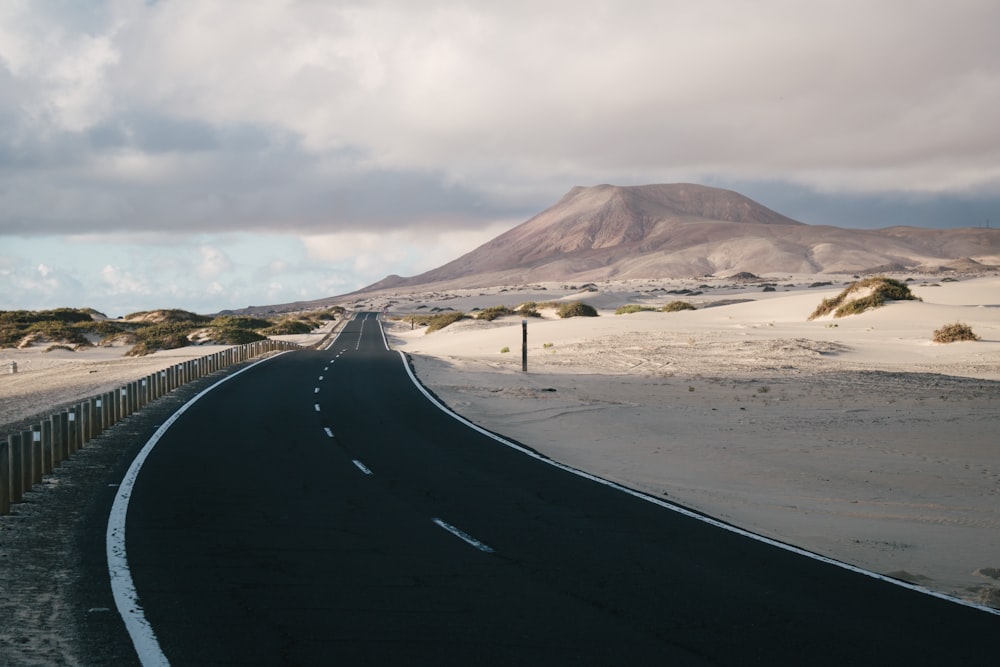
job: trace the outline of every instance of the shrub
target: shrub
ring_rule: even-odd
[[[241,345],[266,339],[266,337],[250,329],[231,327],[229,328],[217,328],[212,333],[212,338],[216,344],[229,345]]]
[[[664,312],[675,312],[687,310],[696,310],[696,307],[691,303],[683,301],[675,300],[664,305],[661,310]]]
[[[253,330],[266,328],[272,326],[272,321],[261,318],[242,316],[223,315],[216,317],[209,322],[209,326],[216,327],[223,329],[242,329]]]
[[[158,322],[169,322],[180,323],[187,322],[201,324],[207,323],[212,319],[208,316],[200,315],[187,311],[179,309],[160,309],[162,310],[144,311],[140,311],[126,315],[123,319],[128,320],[134,320]]]
[[[832,313],[835,318],[861,313],[884,305],[886,301],[901,300],[917,300],[904,282],[883,276],[875,276],[850,283],[840,294],[833,298],[823,299],[820,304],[809,317],[810,320]],[[850,298],[853,294],[867,289],[871,291],[867,295],[856,298]]]
[[[540,317],[540,314],[537,309],[539,304],[531,300],[530,302],[526,302],[520,305],[515,309],[515,313],[524,317]]]
[[[464,313],[460,311],[453,311],[435,315],[428,318],[427,325],[427,329],[426,333],[430,333],[444,328],[464,318]]]
[[[970,326],[959,322],[946,325],[941,328],[934,331],[932,341],[938,343],[947,343],[965,341],[977,341],[981,338],[973,332]]]
[[[508,353],[510,352],[510,348],[507,346],[505,346],[500,349],[500,353]]]
[[[583,302],[568,302],[559,304],[557,309],[557,313],[560,318],[583,317],[596,317],[598,314],[595,308]]]
[[[616,309],[615,315],[630,314],[640,312],[656,311],[656,309],[652,307],[638,304],[627,304]]]
[[[513,310],[504,305],[499,305],[486,308],[480,311],[477,315],[476,319],[491,321],[499,317],[516,314]]]
[[[310,333],[314,328],[312,321],[293,318],[287,318],[259,332],[266,335],[290,335]]]

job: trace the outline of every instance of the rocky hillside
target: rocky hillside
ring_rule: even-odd
[[[415,277],[391,276],[361,291],[461,282],[468,287],[548,281],[588,281],[635,278],[674,278],[739,272],[816,274],[947,267],[965,270],[1000,264],[1000,229],[938,229],[895,227],[879,230],[862,230],[804,224],[786,217],[736,192],[692,184],[666,184],[624,187],[609,185],[573,188],[559,202],[529,220],[451,262]]]

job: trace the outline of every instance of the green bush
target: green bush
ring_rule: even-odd
[[[163,323],[173,322],[174,323],[183,323],[187,322],[197,324],[205,324],[210,322],[212,318],[210,317],[179,309],[162,309],[150,311],[140,311],[127,315],[122,319],[129,320],[139,319],[152,314],[156,315],[156,319]]]
[[[631,314],[639,312],[647,312],[656,310],[654,307],[636,304],[627,304],[616,309],[615,315]]]
[[[526,302],[522,304],[515,309],[515,313],[523,317],[540,317],[540,314],[537,309],[539,305],[535,302],[531,301],[532,302]]]
[[[690,303],[685,301],[675,300],[664,305],[661,310],[664,312],[675,312],[689,310],[696,310],[696,307]]]
[[[510,315],[514,315],[515,311],[504,305],[499,305],[486,308],[482,310],[477,314],[476,319],[488,321],[492,321],[497,318]]]
[[[293,335],[310,333],[315,327],[311,321],[294,318],[286,318],[261,331],[260,334],[271,335]]]
[[[862,313],[868,310],[880,307],[888,301],[901,300],[917,300],[910,290],[908,285],[901,281],[883,276],[875,276],[851,283],[836,297],[823,299],[820,304],[808,318],[812,320],[832,313],[835,318]],[[853,294],[866,289],[872,290],[868,295],[858,298],[850,298]]]
[[[464,318],[465,314],[460,311],[451,311],[430,316],[427,323],[427,329],[426,333],[430,333],[444,328]]]
[[[941,328],[934,331],[932,341],[938,343],[947,343],[965,341],[977,341],[981,338],[974,333],[970,326],[963,323],[957,322],[955,323],[946,325]]]
[[[242,328],[218,328],[213,331],[212,338],[216,344],[229,345],[241,345],[266,339],[266,337],[250,329]]]
[[[272,326],[273,322],[267,319],[243,316],[224,315],[216,317],[209,322],[209,326],[216,327],[222,329],[243,329],[252,330],[263,329]]]
[[[148,325],[137,328],[135,332],[140,342],[128,352],[128,356],[142,356],[161,350],[174,349],[188,346],[192,343],[187,336],[199,326],[189,321],[168,321]]]
[[[585,303],[577,301],[573,302],[560,303],[557,309],[557,313],[560,318],[583,317],[597,317],[598,314],[595,308]]]

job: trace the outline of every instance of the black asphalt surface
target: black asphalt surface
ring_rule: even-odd
[[[175,665],[549,665],[824,664],[993,665],[998,657],[999,617],[826,564],[722,530],[536,460],[471,429],[434,407],[409,380],[399,353],[386,350],[375,314],[364,314],[348,324],[330,351],[289,352],[259,365],[205,395],[172,426],[148,458],[137,480],[127,515],[128,560],[142,606],[167,658]]]

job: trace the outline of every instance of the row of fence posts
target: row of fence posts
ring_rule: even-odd
[[[9,514],[12,504],[22,501],[23,494],[42,482],[42,478],[108,428],[182,385],[232,365],[272,352],[301,348],[293,343],[268,339],[226,349],[200,358],[185,361],[127,384],[116,390],[86,399],[80,403],[44,419],[41,423],[19,433],[10,434],[5,440],[0,440],[0,515]]]

